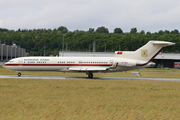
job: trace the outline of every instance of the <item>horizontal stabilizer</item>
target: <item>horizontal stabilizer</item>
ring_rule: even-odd
[[[165,47],[166,46],[174,45],[175,43],[163,41],[151,41],[153,45],[161,45]]]

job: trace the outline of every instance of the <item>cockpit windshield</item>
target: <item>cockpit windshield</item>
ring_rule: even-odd
[[[11,63],[15,62],[11,60],[7,62]]]

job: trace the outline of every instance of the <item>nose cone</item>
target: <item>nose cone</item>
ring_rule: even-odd
[[[4,63],[3,62],[3,67],[10,70],[14,70],[14,68],[15,67],[11,66],[12,65],[8,62]]]
[[[4,62],[2,66],[7,69],[8,67],[8,62],[5,63]]]
[[[3,63],[3,66],[9,65],[7,64],[10,62],[7,62]]]

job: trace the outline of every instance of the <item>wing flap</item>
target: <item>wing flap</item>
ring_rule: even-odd
[[[105,71],[109,68],[99,68],[101,67],[97,68],[98,67],[95,68],[91,67],[93,68],[89,67],[72,67],[68,68],[69,70],[74,71]]]

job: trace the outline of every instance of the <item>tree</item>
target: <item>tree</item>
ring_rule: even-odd
[[[61,34],[64,34],[68,32],[68,29],[66,27],[62,26],[61,26],[57,29],[59,30],[63,33]]]
[[[17,31],[21,32],[19,31],[21,31],[20,27]]]
[[[115,28],[114,31],[114,33],[118,33],[119,34],[123,33],[122,29],[120,28]]]
[[[94,28],[89,28],[89,32],[92,33],[94,33]]]
[[[163,31],[161,30],[158,32],[153,33],[149,32],[145,33],[147,34],[145,35],[141,33],[144,33],[143,29],[140,33],[142,34],[90,34],[96,31],[92,28],[89,28],[88,35],[87,33],[83,31],[77,30],[73,32],[68,32],[65,37],[64,39],[64,43],[68,42],[68,48],[72,51],[89,51],[89,44],[92,51],[92,44],[95,39],[96,41],[96,51],[100,52],[104,51],[105,46],[104,43],[106,43],[106,50],[111,52],[119,49],[119,44],[121,45],[121,49],[124,50],[135,50],[140,47],[146,43],[150,40],[165,40],[169,41],[174,42],[177,44],[172,47],[166,47],[166,49],[164,49],[164,52],[179,52],[180,39],[178,30],[169,31],[167,30]],[[27,53],[29,53],[35,55],[43,55],[44,51],[44,47],[45,45],[46,55],[54,54],[53,55],[59,54],[58,53],[58,51],[62,49],[62,40],[63,42],[62,32],[64,29],[67,30],[67,28],[62,26],[58,28],[53,30],[49,29],[31,29],[33,30],[25,29],[20,29],[16,31],[12,31],[4,28],[0,28],[0,39],[1,43],[4,43],[9,45],[16,44],[21,47],[26,49]],[[105,30],[100,32],[102,33],[107,33],[108,29],[104,27],[99,27],[104,29],[102,30]],[[134,33],[138,33],[137,32],[136,28],[132,28],[136,30],[135,31]],[[163,32],[163,36],[158,34],[162,32]]]
[[[165,31],[166,34],[170,34],[170,31],[166,30]]]
[[[150,35],[151,35],[151,31],[150,33],[149,31],[145,34]]]
[[[102,27],[98,27],[96,30],[97,33],[109,33],[109,30],[103,26]]]
[[[8,32],[9,30],[4,28],[0,28],[0,32]]]
[[[158,34],[161,35],[163,35],[165,33],[161,30],[159,30]]]
[[[143,30],[139,33],[141,34],[145,34],[145,31]]]
[[[131,28],[131,29],[130,33],[133,34],[137,33],[137,28]]]
[[[175,30],[171,31],[171,34],[179,34],[179,32],[176,28]]]

